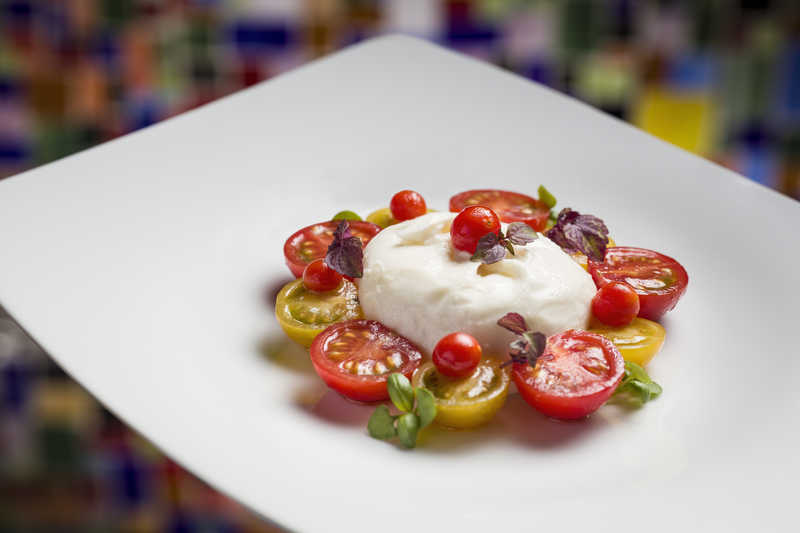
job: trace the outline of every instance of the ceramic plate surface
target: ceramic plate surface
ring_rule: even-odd
[[[800,205],[714,165],[674,148],[572,100],[491,67],[406,37],[389,37],[366,43],[183,116],[0,183],[0,302],[59,363],[110,408],[187,468],[282,526],[303,531],[391,531],[428,530],[594,531],[699,529],[757,531],[794,523],[800,442],[799,413]],[[587,421],[568,424],[544,419],[514,396],[489,427],[473,432],[431,431],[416,450],[406,451],[368,437],[364,429],[371,408],[350,403],[323,389],[301,349],[287,345],[272,315],[271,296],[290,277],[282,258],[282,241],[298,228],[349,208],[363,213],[385,205],[397,189],[421,190],[432,208],[445,209],[450,195],[469,188],[492,187],[531,192],[542,182],[566,205],[604,218],[618,243],[656,249],[681,261],[690,274],[689,291],[665,321],[668,341],[649,369],[666,391],[660,399],[633,413],[606,406]]]

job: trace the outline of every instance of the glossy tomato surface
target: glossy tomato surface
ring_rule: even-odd
[[[612,342],[600,335],[580,330],[569,330],[548,338],[545,350],[534,366],[524,363],[513,364],[512,378],[525,401],[545,415],[565,420],[582,418],[598,409],[612,394],[623,377],[624,369],[624,360]]]
[[[477,339],[468,333],[460,332],[454,332],[443,337],[436,345],[432,353],[432,360],[439,372],[448,377],[460,378],[471,375],[480,362],[482,355],[482,349]]]
[[[488,207],[497,213],[501,221],[506,223],[515,222],[524,222],[530,225],[535,231],[543,231],[546,226],[550,210],[544,202],[523,194],[508,191],[490,189],[472,190],[463,192],[451,197],[449,204],[450,212],[460,212],[466,207],[473,205],[480,205]]]
[[[640,306],[638,294],[627,283],[619,282],[611,282],[599,288],[592,300],[591,307],[594,317],[604,324],[619,327],[630,324],[639,312]]]
[[[304,270],[302,278],[304,284],[307,289],[318,292],[323,292],[330,291],[338,287],[343,278],[342,275],[325,264],[324,259],[317,259],[308,264]]]
[[[498,360],[486,359],[479,363],[470,374],[462,378],[451,378],[440,373],[432,362],[425,363],[414,373],[413,382],[414,387],[424,387],[433,394],[437,407],[436,423],[450,428],[463,429],[473,428],[489,422],[506,401],[510,380],[508,368],[502,366]]]
[[[390,205],[390,210],[392,215],[396,220],[401,221],[409,220],[423,215],[427,212],[427,208],[425,200],[418,192],[410,190],[404,190],[397,193],[391,198]]]
[[[471,254],[475,253],[479,240],[488,233],[493,233],[498,234],[501,229],[500,219],[493,210],[484,206],[470,206],[463,209],[454,219],[451,225],[450,231],[452,244],[456,249],[467,252]]]
[[[308,226],[297,231],[288,238],[284,245],[284,253],[286,264],[294,275],[299,278],[308,264],[317,259],[324,258],[328,248],[333,239],[333,233],[336,229],[340,221],[326,221]],[[359,238],[364,246],[382,229],[378,226],[370,222],[362,221],[348,221],[353,235]]]
[[[638,316],[644,318],[658,321],[667,311],[672,310],[686,290],[688,283],[688,274],[681,264],[669,257],[651,250],[631,247],[610,247],[603,262],[589,261],[588,268],[597,286],[601,287],[612,282],[624,282],[631,286],[639,296],[640,307]]]
[[[620,327],[616,327],[603,324],[596,320],[591,321],[589,331],[599,334],[609,339],[618,349],[624,360],[633,362],[643,367],[649,363],[658,352],[664,343],[666,333],[664,328],[658,323],[637,316],[630,324]]]
[[[422,359],[422,354],[418,348],[407,339],[374,320],[350,320],[332,325],[316,337],[310,348],[311,360],[316,371],[328,386],[350,399],[365,402],[371,402],[389,399],[386,382],[390,373],[399,372],[410,378]]]

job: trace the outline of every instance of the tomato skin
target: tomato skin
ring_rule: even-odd
[[[362,402],[374,402],[388,399],[387,380],[389,375],[394,372],[400,372],[410,379],[422,361],[422,353],[414,344],[377,321],[360,319],[339,322],[330,326],[316,337],[310,347],[310,359],[317,373],[328,386],[348,398]],[[376,373],[360,373],[346,370],[346,365],[351,361],[357,366],[366,361],[373,362],[367,367],[377,369],[379,360],[383,368]],[[352,349],[341,354],[338,362],[334,357],[338,344],[351,342]],[[389,367],[384,361],[396,356],[401,357],[401,364]]]
[[[317,259],[324,258],[328,247],[333,239],[333,233],[340,221],[324,221],[302,228],[291,235],[284,244],[284,256],[287,266],[296,278],[300,278],[308,264]],[[362,221],[349,221],[352,233],[359,238],[364,246],[382,229],[378,226],[370,222]]]
[[[592,300],[592,313],[600,322],[612,326],[620,327],[630,324],[640,311],[639,295],[628,284],[621,282],[611,282],[599,288]]]
[[[687,272],[682,265],[672,258],[651,250],[632,247],[610,247],[603,262],[588,261],[588,269],[598,288],[616,281],[624,282],[631,286],[639,296],[640,308],[638,313],[639,317],[657,321],[668,311],[674,308],[681,297],[685,292],[689,281]]]
[[[455,218],[451,226],[450,232],[453,245],[456,249],[474,254],[476,250],[479,239],[489,233],[494,233],[498,234],[501,228],[500,221],[496,213],[489,208],[482,206],[470,206],[461,211]]]
[[[468,190],[451,197],[448,209],[452,212],[460,212],[466,207],[472,205],[482,205],[494,210],[502,222],[508,223],[513,222],[525,222],[535,230],[541,232],[546,228],[550,210],[544,202],[526,195],[514,192],[494,189]]]
[[[580,330],[569,330],[548,338],[545,350],[533,367],[526,363],[513,363],[512,378],[524,400],[534,408],[547,416],[565,420],[580,419],[597,410],[613,393],[624,375],[624,360],[615,346],[606,338],[596,334]],[[605,361],[598,368],[599,374],[589,372],[584,365],[595,363],[597,359],[589,358],[589,350],[601,350]]]
[[[404,190],[395,194],[390,201],[390,210],[393,218],[399,221],[409,220],[425,214],[427,212],[427,208],[425,200],[418,192],[410,190]]]
[[[471,374],[480,362],[482,355],[482,349],[478,341],[472,335],[462,332],[454,332],[443,337],[436,345],[432,353],[432,360],[439,372],[447,377],[460,378],[465,377]]]
[[[316,292],[324,292],[332,290],[338,287],[343,278],[341,274],[328,266],[323,259],[317,259],[309,264],[304,270],[302,278],[306,288]]]

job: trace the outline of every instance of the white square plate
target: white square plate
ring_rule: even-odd
[[[115,412],[189,469],[279,524],[304,531],[406,531],[410,528],[472,530],[595,531],[701,529],[756,531],[794,523],[798,459],[800,259],[800,205],[721,168],[672,147],[570,99],[486,65],[409,38],[391,37],[372,41],[177,118],[0,183],[0,302],[59,363]],[[365,211],[385,205],[393,192],[407,187],[423,192],[431,208],[446,209],[448,196],[467,188],[494,187],[531,192],[542,182],[566,205],[604,218],[618,243],[657,249],[682,261],[692,278],[686,296],[666,319],[667,343],[649,369],[666,390],[660,399],[633,413],[606,407],[584,422],[564,423],[544,419],[514,396],[491,425],[475,432],[430,431],[418,448],[410,452],[368,437],[364,428],[371,408],[349,403],[324,389],[300,348],[285,348],[269,302],[275,288],[290,278],[282,257],[282,242],[294,230],[345,209]]]

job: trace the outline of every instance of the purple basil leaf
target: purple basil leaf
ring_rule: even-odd
[[[498,325],[516,334],[520,335],[528,331],[528,327],[523,316],[517,313],[512,312],[506,314],[497,321]]]
[[[523,222],[514,222],[509,224],[506,235],[508,240],[515,245],[525,245],[537,239],[538,237],[537,233],[527,224]]]
[[[547,236],[567,252],[581,252],[594,261],[600,261],[604,259],[608,241],[608,230],[602,220],[592,215],[583,215],[566,207],[559,213],[555,225],[547,232]]]
[[[531,365],[535,364],[536,360],[541,356],[545,349],[547,340],[545,335],[539,332],[528,331],[521,336],[525,338],[529,346],[529,352],[527,355],[528,361]]]
[[[339,240],[344,240],[352,237],[352,233],[350,229],[350,223],[346,220],[341,220],[334,232],[334,241]]]
[[[509,355],[514,362],[519,362],[523,363],[528,361],[528,355],[531,350],[530,343],[523,337],[518,337],[509,344]]]
[[[325,258],[325,264],[341,274],[353,278],[360,278],[363,274],[363,255],[362,242],[358,237],[352,236],[349,226],[349,224],[346,220],[340,222],[334,233],[334,239],[328,248]]]
[[[505,257],[506,251],[505,247],[500,242],[498,235],[494,233],[488,233],[479,239],[475,252],[470,260],[483,262],[485,264],[491,264],[499,261]]]

